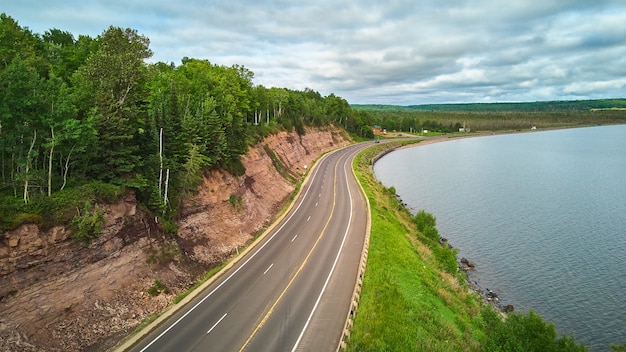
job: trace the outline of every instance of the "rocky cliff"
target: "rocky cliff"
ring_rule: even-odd
[[[304,136],[283,132],[268,138],[249,150],[242,160],[247,173],[239,178],[218,170],[207,171],[197,194],[185,199],[178,222],[177,236],[163,236],[160,224],[137,204],[133,194],[129,192],[115,204],[108,205],[103,231],[97,240],[86,247],[72,240],[68,230],[60,226],[42,232],[36,225],[26,224],[0,237],[0,351],[100,351],[108,349],[146,318],[171,304],[174,297],[189,287],[211,267],[234,255],[238,248],[246,245],[271,222],[292,194],[306,167],[324,152],[346,145],[347,141],[337,129],[310,130]]]

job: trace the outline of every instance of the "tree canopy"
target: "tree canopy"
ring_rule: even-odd
[[[241,158],[250,144],[271,133],[281,130],[294,130],[304,135],[306,126],[336,125],[363,136],[370,130],[367,114],[351,109],[346,100],[333,94],[325,97],[310,88],[303,91],[254,85],[254,73],[242,65],[222,66],[202,59],[182,58],[181,63],[146,62],[152,55],[149,39],[135,30],[110,26],[95,38],[53,28],[40,35],[32,32],[6,14],[0,14],[0,196],[18,199],[27,204],[35,197],[50,197],[59,191],[93,182],[102,182],[135,189],[139,199],[154,210],[167,211],[183,193],[194,190],[205,168],[224,168],[236,174],[244,173]]]

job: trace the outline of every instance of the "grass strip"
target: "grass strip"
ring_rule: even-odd
[[[365,151],[355,160],[355,169],[369,199],[372,209],[372,225],[367,270],[365,275],[359,308],[348,344],[348,351],[471,351],[479,349],[481,337],[479,326],[481,306],[479,297],[470,293],[461,274],[451,274],[440,268],[432,248],[420,241],[420,235],[408,212],[394,196],[395,190],[385,188],[374,178],[371,168],[374,158],[382,152],[402,146],[402,143],[386,143]]]

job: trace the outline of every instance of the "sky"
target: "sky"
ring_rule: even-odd
[[[325,96],[333,93],[344,98],[351,104],[384,104],[407,105],[442,103],[505,102],[626,98],[626,2],[622,0],[352,0],[185,0],[0,0],[0,10],[39,35],[53,27],[77,35],[99,36],[110,26],[135,29],[150,40],[150,47],[154,53],[149,62],[172,62],[179,66],[183,57],[202,59],[221,65],[243,65],[254,73],[254,84],[298,90],[313,89]]]

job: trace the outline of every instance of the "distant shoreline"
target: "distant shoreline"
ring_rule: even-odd
[[[434,136],[430,137],[426,136],[412,136],[408,139],[415,139],[421,142],[404,146],[396,149],[401,149],[415,147],[436,143],[461,139],[483,137],[489,136],[506,135],[533,133],[539,133],[571,129],[590,128],[596,127],[617,126],[626,125],[626,123],[616,123],[614,124],[579,125],[556,127],[551,127],[532,130],[531,129],[515,130],[492,131],[478,132],[474,132],[460,135],[452,133],[439,136]],[[387,140],[394,140],[395,138],[390,138]]]

